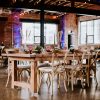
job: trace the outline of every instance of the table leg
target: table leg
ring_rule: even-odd
[[[38,92],[37,89],[37,61],[32,61],[31,64],[31,72],[30,83],[30,87],[32,92],[37,93]]]
[[[91,61],[90,56],[88,56],[88,60],[87,73],[87,84],[89,88],[90,82],[90,59]]]
[[[11,61],[12,66],[11,64],[12,70],[11,68],[12,72],[12,82],[11,87],[14,88],[14,81],[17,81],[17,61],[13,61],[15,60]]]

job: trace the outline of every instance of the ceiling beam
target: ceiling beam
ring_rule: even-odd
[[[55,11],[61,12],[72,13],[82,14],[93,15],[95,15],[100,16],[100,10],[94,10],[82,8],[69,7],[59,6],[46,6],[46,4],[44,9],[46,10]]]
[[[75,0],[71,1],[71,7],[74,7],[75,2],[73,1]]]
[[[62,12],[71,13],[84,14],[91,15],[95,15],[100,16],[100,10],[94,10],[82,8],[68,7],[60,6],[52,5],[48,5],[44,4],[44,10],[53,11]],[[13,8],[21,8],[32,9],[36,9],[40,10],[40,5],[36,6],[35,4],[35,7],[32,3],[26,4],[18,4],[20,5],[16,4],[15,5],[7,4],[3,3],[2,5],[0,2],[0,7]]]
[[[85,2],[91,4],[95,4],[100,6],[100,0],[68,0],[70,1],[79,2],[83,2],[84,3]]]

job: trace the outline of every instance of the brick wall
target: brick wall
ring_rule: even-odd
[[[7,21],[4,28],[5,32],[4,30],[4,42],[5,46],[9,47],[10,46],[12,45],[12,23]]]
[[[12,23],[7,21],[0,21],[0,45],[2,41],[3,42],[5,46],[11,46],[12,38]]]
[[[0,45],[2,41],[3,43],[4,41],[4,35],[5,27],[4,29],[6,22],[4,21],[0,21]]]

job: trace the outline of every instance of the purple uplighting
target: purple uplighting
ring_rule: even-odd
[[[60,47],[63,49],[65,46],[65,31],[64,27],[65,29],[64,17],[65,16],[62,16],[61,21],[61,36]]]
[[[13,46],[17,48],[19,48],[21,44],[21,32],[20,34],[21,30],[20,32],[21,28],[21,24],[19,20],[19,13],[17,12],[13,12],[12,15],[13,23],[12,28],[13,26]]]

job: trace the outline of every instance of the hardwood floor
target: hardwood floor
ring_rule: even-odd
[[[50,90],[48,90],[46,83],[43,83],[41,87],[40,94],[38,95],[34,95],[31,93],[30,93],[28,89],[11,89],[10,86],[10,82],[7,88],[5,86],[7,78],[6,68],[0,68],[0,100],[100,100],[100,62],[98,63],[97,64],[97,77],[98,85],[96,88],[96,84],[93,78],[89,81],[91,81],[91,86],[89,88],[87,87],[83,89],[82,89],[80,85],[76,85],[73,92],[72,90],[71,92],[71,87],[68,88],[68,92],[66,93],[63,87],[63,84],[60,89],[60,90],[57,89],[56,80],[54,83],[54,94],[55,95],[51,96]]]

